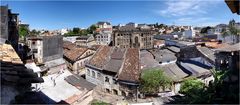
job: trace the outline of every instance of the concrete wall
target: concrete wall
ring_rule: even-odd
[[[195,31],[193,30],[187,30],[183,32],[183,37],[186,38],[194,38],[195,36]]]
[[[53,74],[57,73],[66,69],[66,65],[64,64],[59,65],[54,67],[49,68],[48,74]]]
[[[58,59],[63,57],[63,37],[59,35],[55,35],[55,36],[48,37],[44,37],[43,40],[43,62],[49,61],[52,60]]]
[[[6,6],[1,6],[1,16],[0,14],[1,18],[1,27],[0,25],[1,29],[1,33],[0,37],[6,39],[8,39],[8,7]]]
[[[104,74],[100,72],[97,70],[91,69],[93,68],[86,67],[86,80],[96,85],[100,85],[102,89],[102,91],[105,91],[106,93],[115,94],[115,90],[117,93],[117,95],[121,95],[121,89],[120,91],[118,82],[113,79],[115,77],[108,75]],[[106,82],[106,78],[108,78],[109,82]],[[95,73],[95,77],[94,78],[93,73]],[[102,76],[97,75],[99,74]]]

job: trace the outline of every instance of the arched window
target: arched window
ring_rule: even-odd
[[[95,73],[96,72],[92,71],[92,77],[95,78]]]
[[[87,69],[87,75],[91,76],[90,75],[90,71],[91,70]]]
[[[100,79],[101,77],[101,73],[98,72],[97,74],[97,78]]]

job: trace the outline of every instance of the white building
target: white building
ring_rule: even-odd
[[[131,22],[129,23],[128,23],[124,26],[136,27],[139,25],[136,23]]]
[[[98,33],[112,33],[112,25],[108,22],[99,22],[95,25],[98,27],[96,31]]]
[[[74,43],[76,42],[76,38],[80,37],[78,36],[69,36],[67,37],[63,37],[63,41],[68,41]]]
[[[68,33],[68,29],[61,29],[60,31],[61,35],[63,35],[67,33]]]
[[[183,32],[183,38],[190,39],[195,37],[196,36],[195,29],[194,31],[192,27],[191,26],[190,30],[187,30]]]
[[[109,33],[100,33],[102,34],[97,34],[96,37],[96,44],[102,45],[106,45],[110,44],[111,40],[111,34]]]

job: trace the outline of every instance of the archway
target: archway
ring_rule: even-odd
[[[125,98],[126,94],[124,91],[123,91],[121,92],[122,96],[124,96]]]
[[[115,89],[113,89],[113,93],[114,95],[118,95],[118,91]]]

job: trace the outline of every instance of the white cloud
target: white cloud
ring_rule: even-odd
[[[208,7],[210,7],[217,4],[219,0],[211,0],[213,1],[209,0],[208,1],[204,0],[206,1],[200,0],[183,0],[179,1],[175,0],[173,0],[165,2],[166,6],[166,8],[162,10],[156,11],[154,12],[156,12],[163,16],[170,17],[187,16],[197,15],[202,14],[206,14],[208,9]]]
[[[175,20],[176,25],[190,25],[197,26],[201,25],[201,24],[206,22],[211,21],[211,18],[205,17],[182,17],[184,18],[179,18]]]

